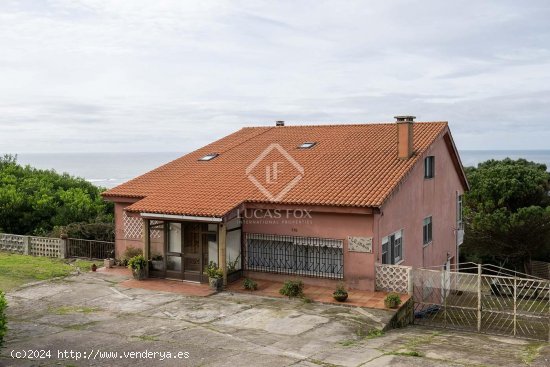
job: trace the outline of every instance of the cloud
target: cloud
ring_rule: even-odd
[[[550,28],[547,21],[550,11],[547,1],[484,1],[445,2],[377,1],[282,1],[271,3],[239,1],[160,1],[56,0],[40,1],[1,1],[0,7],[0,151],[189,151],[244,126],[266,124],[281,119],[294,123],[391,121],[394,114],[413,113],[421,120],[449,120],[459,149],[546,148],[550,135],[548,122],[550,89]]]

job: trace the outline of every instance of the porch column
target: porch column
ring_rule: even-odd
[[[226,227],[224,223],[220,223],[219,228],[219,237],[218,241],[219,257],[219,262],[220,262],[219,266],[223,272],[223,286],[227,285],[227,273],[226,250]]]
[[[147,264],[145,269],[146,277],[149,277],[149,266],[148,262],[150,257],[150,220],[148,219],[143,219],[143,245],[144,243],[143,252],[143,256]]]

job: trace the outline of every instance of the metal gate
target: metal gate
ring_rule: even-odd
[[[461,267],[461,272],[425,269],[413,269],[413,295],[415,307],[415,324],[518,337],[541,340],[550,340],[550,281],[515,273],[488,265],[468,264],[468,267]]]

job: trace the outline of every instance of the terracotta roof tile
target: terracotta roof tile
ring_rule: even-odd
[[[396,187],[422,154],[447,127],[447,122],[416,122],[413,126],[415,156],[403,161],[397,157],[397,128],[395,123],[369,124],[268,127],[245,128],[123,184],[105,192],[104,197],[128,197],[143,198],[127,208],[132,211],[201,216],[221,216],[243,202],[270,202],[269,197],[263,194],[246,175],[247,167],[273,143],[279,144],[303,169],[303,178],[281,198],[280,203],[291,204],[372,207],[379,207]],[[275,196],[300,172],[281,156],[281,152],[274,149],[250,172]],[[280,162],[277,180],[266,181],[266,167],[272,167],[273,162]],[[310,149],[298,149],[299,144],[310,141],[318,143]],[[209,161],[197,160],[208,153],[219,153],[217,157]]]

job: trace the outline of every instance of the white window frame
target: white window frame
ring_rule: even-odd
[[[400,229],[382,238],[381,245],[381,252],[380,261],[384,264],[384,254],[387,254],[387,259],[385,263],[386,264],[398,265],[404,261],[404,239],[403,241],[404,234],[404,230]],[[400,256],[395,256],[396,250],[398,246],[400,251]],[[393,236],[393,242],[392,244],[391,238]],[[384,251],[384,246],[386,246],[386,251]]]
[[[423,247],[428,246],[433,243],[433,216],[428,216],[423,219],[423,225],[422,229],[423,235]],[[428,226],[428,230],[429,230],[428,236],[426,236],[426,226]],[[427,242],[426,237],[429,237]],[[426,221],[429,220],[427,224]]]

